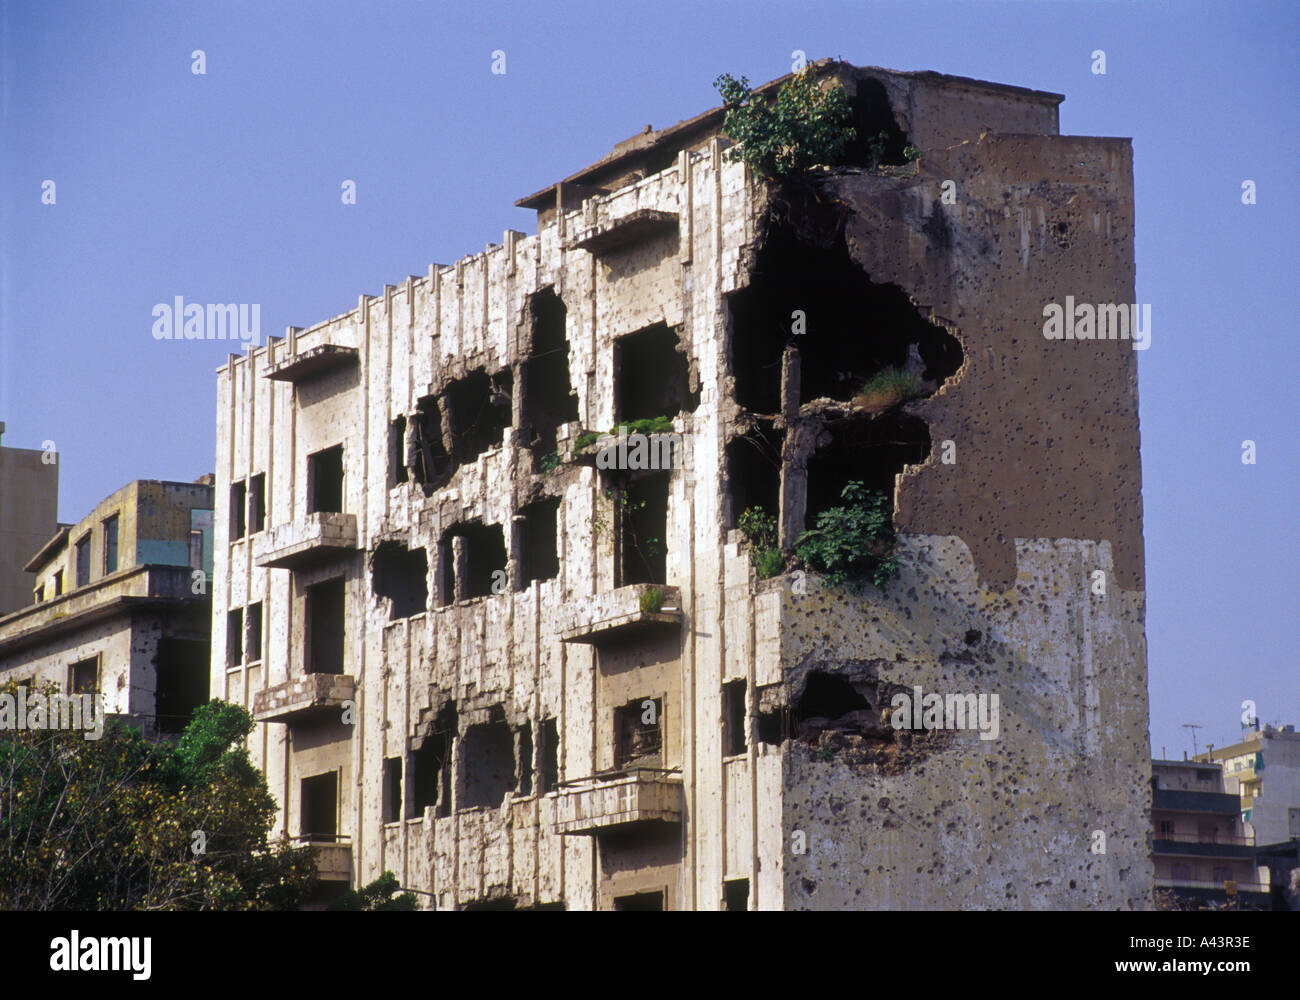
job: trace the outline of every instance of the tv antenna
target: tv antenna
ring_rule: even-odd
[[[1188,728],[1192,730],[1193,748],[1193,757],[1197,756],[1196,730],[1205,727],[1195,724],[1183,724],[1183,728]]]

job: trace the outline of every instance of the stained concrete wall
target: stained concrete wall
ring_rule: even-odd
[[[60,629],[57,633],[33,637],[24,634],[21,644],[12,641],[20,632],[21,621],[11,616],[0,620],[0,681],[52,682],[64,691],[70,690],[72,665],[94,661],[98,690],[104,697],[105,712],[132,717],[149,734],[157,731],[159,724],[159,673],[165,640],[176,639],[190,643],[200,660],[207,656],[207,629],[209,614],[205,602],[195,602],[196,607],[186,608],[176,601],[169,607],[135,610],[121,608],[109,616],[98,616],[75,629]],[[183,722],[169,718],[161,723],[164,730],[176,731]],[[201,669],[200,662],[185,662],[170,667]]]
[[[72,664],[97,660],[98,689],[106,696],[109,712],[134,716],[149,732],[158,724],[159,705],[160,669],[171,668],[179,688],[166,688],[163,700],[180,689],[203,688],[194,673],[208,657],[210,606],[204,583],[196,588],[188,563],[191,510],[212,510],[214,489],[208,484],[140,480],[115,491],[68,531],[65,539],[45,553],[34,578],[46,589],[43,601],[0,618],[0,676],[53,682],[67,690]],[[106,572],[104,522],[117,516],[117,568]],[[89,582],[76,586],[76,544],[83,539],[88,543]],[[63,594],[54,596],[53,578],[63,572]],[[181,719],[168,719],[163,728],[179,728]],[[176,663],[161,663],[166,656],[177,656]],[[163,646],[168,639],[184,644]]]
[[[63,594],[76,590],[77,544],[84,540],[88,546],[88,585],[95,585],[104,577],[127,572],[140,565],[186,566],[190,564],[189,539],[192,510],[209,511],[213,509],[213,487],[204,483],[185,483],[149,480],[137,480],[119,489],[99,503],[91,512],[69,528],[66,542],[48,554],[34,574],[34,587],[44,587],[45,601],[54,598],[54,574],[63,572]],[[117,516],[117,557],[115,570],[107,573],[105,521]]]
[[[1147,838],[1149,811],[1145,656],[1142,595],[1115,589],[1102,596],[1091,593],[1091,568],[1111,566],[1109,544],[1066,539],[1016,541],[1018,575],[1013,587],[998,593],[981,584],[970,550],[960,538],[907,535],[900,550],[901,576],[885,591],[857,599],[812,583],[806,596],[782,594],[783,683],[792,698],[809,671],[819,670],[857,680],[867,678],[891,692],[919,687],[925,693],[999,695],[997,738],[985,739],[974,729],[907,735],[898,743],[864,749],[833,747],[823,755],[797,740],[789,741],[784,773],[785,833],[805,832],[808,851],[785,861],[785,902],[789,908],[918,909],[963,908],[1054,909],[1139,909],[1149,906],[1152,876]],[[1098,829],[1105,835],[1105,854],[1092,851]]]
[[[935,440],[958,441],[959,466],[940,471],[933,457],[905,474],[896,504],[906,576],[881,596],[786,593],[790,578],[758,585],[741,535],[726,530],[722,450],[744,423],[731,391],[726,296],[746,286],[767,207],[765,190],[714,141],[680,152],[668,168],[540,214],[537,236],[506,232],[500,245],[360,299],[357,310],[251,351],[220,368],[212,694],[245,703],[303,670],[303,585],[336,574],[347,579],[345,672],[356,678],[355,725],[318,726],[308,749],[293,722],[262,723],[249,744],[282,804],[281,826],[297,833],[299,781],[324,766],[345,774],[339,832],[351,838],[354,881],[366,882],[387,868],[447,909],[490,901],[608,908],[617,893],[661,886],[672,908],[720,908],[725,878],[749,878],[749,907],[1144,906],[1149,898],[1145,668],[1134,366],[1118,349],[1040,344],[1042,294],[1132,295],[1131,182],[1125,141],[1057,139],[1053,97],[920,77],[893,82],[896,118],[924,142],[921,171],[890,178],[846,170],[830,182],[850,206],[849,250],[874,280],[895,282],[961,341],[966,364],[942,391],[917,405]],[[674,835],[558,836],[552,827],[557,793],[508,792],[499,803],[382,822],[384,758],[402,757],[410,781],[410,752],[449,700],[457,704],[456,774],[466,730],[499,712],[511,728],[557,719],[562,780],[589,776],[610,756],[613,728],[592,645],[560,641],[559,629],[614,585],[613,533],[599,531],[603,494],[594,468],[568,457],[576,430],[606,430],[615,420],[614,341],[657,321],[678,329],[700,403],[675,419],[692,461],[669,481],[666,582],[681,591],[681,654],[651,666],[671,705],[666,736],[680,752],[684,820]],[[512,430],[438,489],[389,484],[389,424],[470,371],[515,369],[512,413],[521,413],[519,366],[527,351],[529,296],[549,286],[563,299],[579,426],[563,429],[558,469],[538,473]],[[888,684],[983,685],[1006,694],[1001,741],[935,739],[919,768],[882,775],[809,756],[796,738],[769,745],[756,739],[762,697],[796,697],[799,677],[817,658]],[[338,443],[345,447],[345,512],[355,518],[359,548],[294,571],[257,566],[259,536],[229,539],[228,484],[266,473],[268,528],[305,519],[307,454]],[[506,592],[440,606],[443,532],[471,519],[502,526],[512,565],[519,557],[512,517],[541,495],[560,498],[559,576]],[[374,594],[367,551],[394,540],[429,552],[429,603],[424,613],[391,622],[389,601]],[[264,602],[263,661],[225,668],[226,611]],[[265,378],[270,369],[324,343],[356,351],[355,365],[295,384]],[[723,683],[746,680],[746,753],[723,759]],[[676,219],[676,241],[659,229],[618,251],[593,253],[583,247],[654,211]],[[1047,208],[1060,202],[1083,242],[1073,257],[1050,248]],[[952,174],[967,200],[934,223],[939,180]],[[1057,442],[1032,437],[1042,420],[1074,421]],[[978,137],[987,124],[1043,132],[1031,138]],[[1006,462],[1014,468],[1001,495],[988,499],[989,477]],[[1086,853],[1092,829],[1107,832],[1108,856]],[[953,645],[973,627],[988,639],[978,651]],[[1107,575],[1107,598],[1090,597],[1094,568]],[[1053,412],[1080,401],[1076,383],[1089,392],[1084,414]],[[793,830],[808,834],[808,853],[790,853]]]
[[[153,663],[149,653],[156,650],[158,632],[157,627],[142,629],[137,635],[129,615],[95,624],[73,635],[62,636],[25,649],[21,653],[0,658],[0,670],[5,680],[55,683],[63,691],[69,690],[71,664],[98,659],[97,669],[99,690],[108,697],[109,711],[123,713],[153,711]]]
[[[1244,748],[1242,744],[1215,750],[1212,755],[1216,761],[1224,761],[1227,791],[1240,795],[1243,781],[1257,779],[1258,794],[1248,799],[1243,796],[1241,808],[1250,810],[1250,826],[1259,845],[1277,844],[1300,836],[1300,732],[1270,727],[1250,737],[1249,742],[1255,746],[1257,755],[1242,760],[1243,768],[1238,772],[1233,756],[1240,757]],[[1256,770],[1258,761],[1264,766]]]
[[[445,700],[456,700],[462,733],[498,704],[513,727],[554,716],[561,728],[561,778],[589,775],[608,754],[613,722],[594,713],[595,665],[591,648],[560,643],[554,623],[563,605],[613,584],[612,535],[593,531],[594,510],[602,501],[593,469],[568,462],[547,476],[533,476],[530,457],[506,431],[499,446],[459,469],[450,483],[427,497],[415,482],[388,488],[388,425],[395,416],[413,414],[418,400],[479,367],[493,373],[521,361],[529,295],[553,286],[566,304],[571,376],[583,428],[603,429],[614,423],[613,340],[656,322],[683,328],[695,316],[708,317],[698,343],[685,339],[699,385],[716,378],[718,317],[716,244],[745,237],[749,189],[742,167],[723,163],[718,149],[688,161],[685,186],[679,169],[667,171],[530,237],[507,233],[504,245],[362,300],[360,310],[232,360],[220,377],[214,651],[225,650],[226,611],[261,600],[267,631],[262,662],[228,671],[222,653],[213,654],[213,694],[250,704],[256,690],[283,682],[303,669],[304,632],[301,593],[308,583],[342,573],[348,582],[345,671],[358,679],[358,724],[343,744],[352,766],[339,833],[352,837],[356,878],[369,879],[388,867],[404,878],[426,872],[441,907],[509,895],[524,904],[564,900],[570,907],[595,906],[598,892],[590,837],[561,838],[550,832],[550,801],[536,794],[508,796],[499,809],[457,809],[451,817],[419,816],[385,827],[380,823],[382,759],[407,756]],[[267,473],[267,528],[306,516],[306,454],[337,443],[345,450],[345,511],[355,516],[367,549],[388,538],[429,553],[429,611],[391,623],[389,601],[372,594],[368,560],[359,552],[294,572],[256,567],[257,535],[230,541],[228,483]],[[508,527],[515,512],[542,494],[561,497],[560,576],[514,592],[439,607],[439,541],[448,527],[472,520]],[[585,251],[566,250],[567,231],[596,226],[647,205],[681,214],[681,239],[628,248],[600,261]],[[282,802],[281,825],[296,834],[298,782],[320,763],[295,751],[291,725],[261,725],[250,745]],[[325,342],[358,349],[358,367],[294,387],[261,377],[275,361]],[[696,490],[678,474],[672,483],[668,518],[673,538],[689,538]],[[664,678],[670,742],[680,747],[688,724],[677,704],[680,681]],[[691,545],[669,544],[669,577],[688,576]],[[697,256],[694,297],[684,297],[682,256]],[[716,420],[709,389],[691,421]],[[711,518],[698,520],[702,536],[719,538]],[[730,220],[721,226],[724,173]],[[727,255],[734,285],[738,254]],[[513,560],[514,535],[503,531]]]
[[[906,408],[929,425],[931,457],[899,475],[894,514],[904,558],[901,580],[861,600],[790,598],[781,623],[783,686],[791,699],[812,664],[849,676],[939,692],[999,693],[1003,715],[1000,737],[985,742],[972,732],[948,733],[933,746],[903,752],[906,763],[850,765],[820,758],[794,740],[784,761],[785,833],[805,832],[809,853],[785,858],[785,906],[814,908],[1142,908],[1149,905],[1152,874],[1146,843],[1149,780],[1136,360],[1131,341],[1051,341],[1043,337],[1043,306],[1071,295],[1086,303],[1134,303],[1130,153],[1127,141],[1062,137],[986,136],[923,156],[914,177],[841,176],[829,185],[847,207],[845,234],[849,253],[874,282],[898,284],[923,313],[959,339],[965,362],[939,392]],[[956,179],[956,205],[942,204],[942,184]],[[1106,854],[1091,853],[1095,830],[1105,833]],[[943,442],[952,442],[954,462],[939,460]],[[981,636],[971,648],[962,639],[969,631]]]
[[[1043,336],[1044,306],[1073,297],[1078,303],[1135,303],[1131,160],[1129,140],[1068,137],[989,136],[924,156],[915,178],[845,177],[833,187],[852,208],[845,230],[850,252],[874,281],[896,283],[929,315],[956,335],[963,345],[965,365],[935,396],[914,405],[936,443],[951,439],[957,447],[955,463],[928,462],[905,473],[897,500],[899,529],[916,533],[962,533],[972,548],[979,573],[994,589],[1006,590],[1015,579],[1014,539],[1068,537],[1109,540],[1115,548],[1115,584],[1129,590],[1143,589],[1142,509],[1135,353],[1132,340],[1048,340]],[[956,205],[942,203],[942,184],[956,178]]]
[[[39,450],[0,447],[0,616],[32,603],[35,578],[23,568],[56,531],[58,488],[58,464],[42,462],[45,453]]]

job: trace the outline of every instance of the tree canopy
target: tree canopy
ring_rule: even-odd
[[[723,101],[725,109],[723,131],[736,145],[729,155],[750,165],[752,169],[770,180],[782,179],[799,173],[814,165],[834,165],[842,162],[846,152],[856,137],[849,100],[842,86],[835,84],[822,88],[809,70],[794,75],[781,86],[774,100],[752,91],[747,78],[723,74],[713,82]]]
[[[111,719],[98,739],[87,739],[82,731],[51,729],[0,730],[0,908],[19,910],[268,910],[297,908],[315,887],[316,871],[310,848],[296,848],[284,837],[271,840],[276,808],[263,776],[250,762],[243,741],[254,725],[244,708],[214,700],[199,708],[176,745],[146,739],[139,730]],[[0,689],[14,694],[18,687],[11,682]]]
[[[383,874],[368,885],[358,890],[348,889],[326,908],[332,911],[413,911],[418,908],[415,894],[408,891],[394,895],[400,887],[397,879],[393,872],[386,870]]]

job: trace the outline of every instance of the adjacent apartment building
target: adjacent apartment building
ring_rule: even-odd
[[[847,88],[858,134],[849,167],[816,170],[806,186],[775,192],[727,152],[720,109],[621,142],[602,160],[517,202],[538,214],[536,235],[510,231],[484,251],[359,297],[357,308],[229,359],[219,371],[212,695],[248,705],[260,723],[249,744],[281,804],[280,826],[317,846],[326,882],[363,884],[387,869],[437,909],[1148,908],[1152,897],[1141,483],[1134,342],[1044,333],[1052,305],[1134,303],[1132,164],[1128,139],[1060,136],[1057,95],[925,72],[897,72],[824,61],[808,71]],[[797,566],[792,547],[853,482],[891,497],[900,577],[854,593]],[[785,564],[761,578],[739,517],[757,508],[769,515]],[[858,398],[864,381],[890,367],[915,373],[920,397],[884,407]],[[899,697],[941,698],[940,726],[892,720]],[[635,420],[655,435],[611,456],[596,436]]]
[[[1156,888],[1170,889],[1175,897],[1188,902],[1222,902],[1232,897],[1243,905],[1268,909],[1270,902],[1269,869],[1256,866],[1255,839],[1242,824],[1236,795],[1225,791],[1224,771],[1221,765],[1195,761],[1153,760],[1152,765],[1152,807],[1153,853]]]
[[[58,469],[56,452],[0,446],[0,616],[29,604],[32,598],[32,578],[25,568],[29,557],[57,531]],[[0,439],[5,431],[5,423],[0,421]]]
[[[77,524],[63,525],[37,550],[26,554],[25,567],[33,581],[28,606],[0,618],[0,681],[55,682],[62,691],[101,694],[108,714],[126,717],[150,736],[180,733],[197,704],[206,703],[211,623],[213,488],[210,475],[195,483],[138,480],[118,489]]]
[[[1300,839],[1300,735],[1293,726],[1257,725],[1247,731],[1240,742],[1208,751],[1195,759],[1218,762],[1222,765],[1227,791],[1239,795],[1243,821],[1249,824],[1259,845],[1274,845]]]

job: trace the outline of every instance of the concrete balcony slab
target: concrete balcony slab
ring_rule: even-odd
[[[628,772],[593,776],[561,785],[556,801],[554,828],[557,834],[594,835],[614,829],[642,823],[681,823],[683,813],[683,792],[681,776],[673,772],[640,769]]]
[[[259,722],[288,722],[311,715],[333,712],[341,712],[344,702],[355,700],[355,682],[352,676],[344,674],[309,674],[258,692],[253,697],[253,718]]]
[[[645,584],[634,584],[571,602],[564,606],[559,619],[561,641],[595,644],[614,638],[620,639],[643,632],[680,626],[682,615],[679,589],[674,587]],[[659,590],[662,600],[658,611],[643,610],[643,599],[651,590]]]
[[[336,512],[316,512],[299,519],[279,525],[267,532],[263,532],[255,539],[254,560],[259,567],[298,569],[337,555],[357,549],[356,515]]]
[[[298,353],[269,367],[263,375],[267,379],[294,383],[317,377],[346,366],[358,364],[359,354],[356,348],[337,345],[323,344]]]

